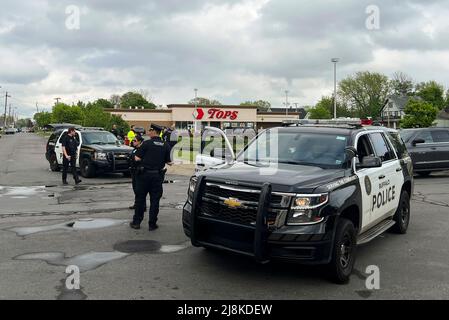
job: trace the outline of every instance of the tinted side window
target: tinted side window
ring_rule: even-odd
[[[404,143],[398,133],[388,132],[387,135],[391,142],[395,148],[399,158],[401,159],[407,157],[408,155],[406,147]]]
[[[434,142],[449,142],[449,131],[447,130],[435,130],[430,132]]]
[[[416,137],[418,139],[422,139],[426,142],[424,143],[432,143],[434,142],[431,134],[430,131],[426,130],[419,133]]]
[[[55,143],[57,140],[58,136],[54,133],[49,137],[48,143],[49,142]]]
[[[395,159],[395,156],[393,151],[389,145],[385,140],[382,134],[380,133],[373,133],[371,134],[370,134],[374,149],[378,157],[380,157],[383,163],[384,162],[390,160]]]

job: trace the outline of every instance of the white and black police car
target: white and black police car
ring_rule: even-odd
[[[260,133],[235,157],[223,132],[214,128],[206,127],[223,138],[227,153],[214,151],[213,156],[201,154],[196,160],[205,170],[199,171],[191,178],[188,193],[188,199],[183,208],[183,229],[194,246],[224,250],[251,256],[260,262],[279,260],[309,264],[325,265],[328,274],[335,283],[348,283],[355,262],[357,245],[366,243],[388,230],[401,234],[406,233],[410,219],[410,199],[413,193],[413,165],[404,143],[396,130],[373,126],[321,124],[317,125],[294,125],[266,130]]]

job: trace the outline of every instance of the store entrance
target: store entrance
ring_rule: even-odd
[[[221,128],[221,122],[210,122],[210,126],[212,127]]]

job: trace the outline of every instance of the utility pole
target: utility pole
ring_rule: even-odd
[[[36,105],[37,113],[39,113],[38,102],[36,102]]]
[[[59,100],[61,100],[61,98],[59,97],[53,99],[56,100],[56,104],[59,104]]]
[[[286,100],[285,104],[286,108],[286,116],[288,116],[288,104],[289,106],[288,101],[288,95],[289,91],[287,89],[285,92],[286,96]]]
[[[337,63],[339,62],[339,58],[332,58],[331,61],[334,65],[334,119],[338,118],[337,117],[337,94],[336,73]]]
[[[12,97],[8,95],[8,92],[6,92],[5,97],[5,101],[4,116],[4,122],[3,124],[5,129],[6,129],[7,123],[6,115],[7,105],[7,101],[8,97]]]
[[[9,103],[8,120],[9,119],[11,119],[11,103]]]

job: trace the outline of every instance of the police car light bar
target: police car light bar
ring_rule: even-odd
[[[372,119],[368,118],[369,119],[351,118],[339,118],[335,119],[293,119],[283,120],[283,126],[294,125],[320,124],[325,125],[354,125],[352,126],[372,125],[373,123]]]

